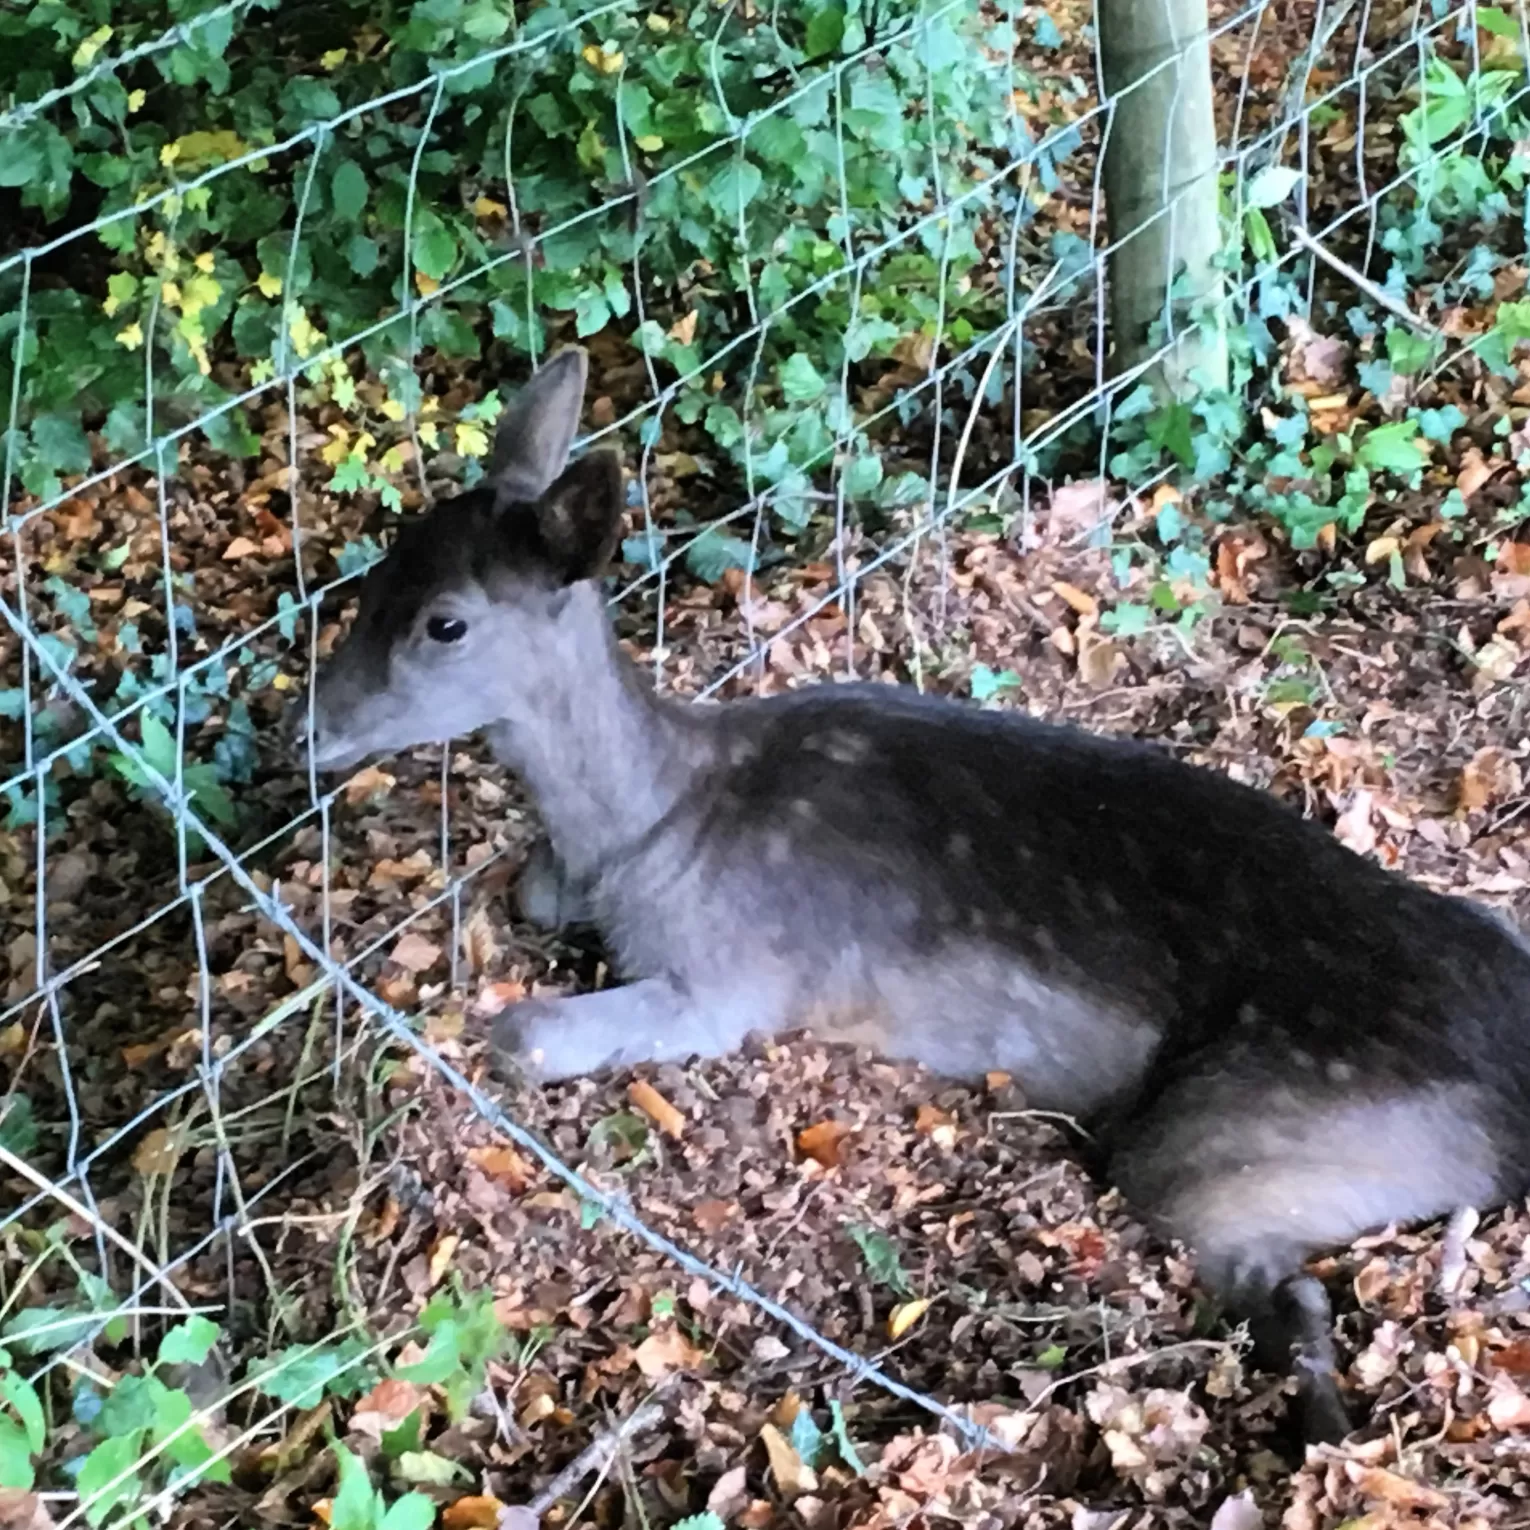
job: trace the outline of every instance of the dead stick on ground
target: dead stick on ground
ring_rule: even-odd
[[[636,1436],[652,1428],[663,1419],[666,1409],[658,1402],[652,1402],[639,1408],[618,1426],[603,1432],[527,1506],[531,1512],[539,1516],[545,1513],[561,1498],[571,1493],[588,1473],[605,1468],[623,1446]]]
[[[1300,227],[1292,227],[1290,233],[1292,240],[1327,264],[1380,306],[1422,333],[1435,338],[1440,338],[1440,331],[1425,319],[1411,311],[1406,305],[1368,279],[1357,269],[1330,251],[1326,247]]]

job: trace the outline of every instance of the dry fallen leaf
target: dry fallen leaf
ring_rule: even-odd
[[[225,549],[222,556],[225,561],[231,561],[258,554],[260,550],[258,544],[246,537],[240,536],[231,541]]]
[[[894,1308],[888,1319],[887,1327],[890,1339],[899,1340],[924,1314],[932,1304],[932,1298],[920,1298],[903,1303]]]
[[[1478,750],[1462,770],[1459,785],[1459,806],[1464,812],[1478,811],[1516,795],[1521,787],[1521,773],[1517,762],[1502,748],[1490,746]]]
[[[1401,1508],[1422,1511],[1428,1511],[1448,1508],[1450,1501],[1446,1495],[1413,1480],[1378,1466],[1365,1467],[1351,1466],[1348,1473],[1363,1494]]]
[[[343,790],[347,805],[356,806],[376,796],[386,795],[396,783],[395,777],[376,767],[367,767],[353,775],[345,782]]]
[[[1057,580],[1051,583],[1051,590],[1075,611],[1082,616],[1094,617],[1098,614],[1098,603],[1094,597],[1078,587],[1065,581]]]
[[[134,1153],[132,1162],[135,1170],[145,1177],[173,1172],[180,1155],[180,1149],[169,1128],[154,1128],[143,1138]]]
[[[501,1144],[471,1148],[468,1155],[469,1161],[486,1175],[517,1196],[523,1193],[534,1177],[534,1169],[528,1160],[511,1147]]]
[[[670,1327],[651,1334],[636,1348],[635,1357],[639,1370],[651,1380],[657,1380],[675,1371],[697,1369],[704,1359],[700,1350],[693,1346],[677,1328]]]
[[[1260,1530],[1263,1525],[1263,1515],[1255,1503],[1251,1491],[1245,1490],[1224,1500],[1213,1515],[1209,1530]]]
[[[771,1474],[780,1493],[789,1501],[817,1488],[816,1474],[804,1464],[795,1449],[775,1425],[768,1423],[761,1428],[761,1439],[765,1445]]]
[[[806,1128],[798,1134],[796,1141],[797,1148],[803,1155],[816,1161],[825,1168],[834,1168],[840,1163],[840,1149],[843,1139],[850,1134],[851,1128],[835,1120],[825,1120]]]
[[[42,1500],[35,1494],[11,1488],[0,1488],[0,1530],[52,1530],[56,1524]]]
[[[463,951],[470,973],[482,973],[497,961],[500,952],[487,908],[481,905],[471,913],[462,930]]]
[[[429,1286],[433,1289],[444,1277],[450,1267],[451,1261],[461,1240],[459,1235],[448,1233],[442,1235],[431,1250],[429,1258]]]
[[[709,1199],[698,1204],[692,1211],[692,1219],[696,1226],[704,1232],[716,1233],[741,1212],[737,1202]]]
[[[730,1521],[744,1509],[749,1500],[746,1482],[747,1473],[745,1466],[737,1466],[724,1473],[716,1482],[708,1497],[706,1508],[726,1523]]]
[[[500,1516],[505,1507],[500,1500],[491,1496],[468,1496],[459,1499],[442,1510],[441,1519],[442,1530],[498,1530],[502,1523]],[[534,1518],[531,1523],[535,1526]]]
[[[954,1148],[957,1137],[956,1120],[948,1113],[931,1104],[921,1104],[916,1114],[915,1129],[918,1134],[930,1137],[937,1145],[948,1151]]]
[[[438,962],[443,954],[441,948],[416,932],[410,931],[403,936],[391,951],[389,959],[409,972],[417,975],[426,972]]]
[[[655,1122],[666,1135],[678,1139],[683,1135],[686,1124],[686,1116],[645,1080],[637,1079],[629,1085],[628,1098],[633,1105]]]

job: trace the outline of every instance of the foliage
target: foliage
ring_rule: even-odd
[[[787,531],[806,520],[805,473],[846,455],[852,495],[892,494],[850,417],[841,376],[909,334],[967,343],[995,298],[962,276],[977,263],[981,201],[966,195],[1025,134],[1009,105],[1008,34],[990,29],[974,0],[785,0],[765,14],[615,4],[588,16],[548,3],[518,21],[509,0],[419,0],[413,4],[339,4],[313,16],[260,2],[202,26],[183,44],[95,80],[61,107],[0,128],[0,181],[20,205],[12,242],[31,243],[99,217],[104,226],[58,252],[65,281],[29,286],[17,462],[24,489],[43,497],[92,464],[91,427],[115,456],[146,448],[145,363],[152,365],[158,426],[195,420],[219,449],[249,452],[256,446],[242,391],[300,368],[300,400],[332,402],[348,415],[325,451],[334,490],[394,495],[412,441],[475,461],[489,442],[482,415],[469,408],[448,423],[419,387],[413,361],[423,351],[450,365],[481,360],[486,341],[518,354],[545,352],[554,332],[588,337],[609,327],[632,340],[671,389],[672,408],[776,494]],[[70,80],[85,63],[151,35],[161,12],[65,0],[0,19],[0,90],[23,101]],[[9,377],[23,310],[23,268],[0,271],[0,358]],[[703,369],[706,358],[739,341],[722,376]],[[363,331],[360,369],[336,348]]]

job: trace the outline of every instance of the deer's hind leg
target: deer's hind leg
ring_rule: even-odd
[[[1303,1426],[1310,1441],[1335,1441],[1351,1428],[1339,1392],[1328,1295],[1302,1265],[1318,1251],[1343,1248],[1368,1230],[1445,1215],[1461,1204],[1488,1205],[1500,1195],[1504,1178],[1483,1102],[1475,1086],[1460,1082],[1421,1086],[1371,1081],[1342,1092],[1330,1079],[1292,1076],[1290,1060],[1272,1050],[1266,1057],[1240,1057],[1237,1067],[1205,1068],[1172,1085],[1121,1135],[1111,1168],[1126,1196],[1194,1250],[1205,1281],[1233,1316],[1247,1320],[1260,1364],[1296,1373]]]

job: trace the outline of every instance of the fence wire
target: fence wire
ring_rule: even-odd
[[[628,1201],[591,1183],[435,1049],[376,976],[387,953],[411,927],[448,920],[452,987],[461,986],[465,906],[513,846],[468,861],[451,811],[452,746],[443,750],[433,886],[351,950],[334,899],[342,794],[307,765],[302,797],[286,820],[243,842],[206,808],[207,757],[196,752],[201,721],[230,705],[229,674],[248,675],[302,626],[307,652],[287,666],[300,680],[317,666],[322,607],[365,570],[365,549],[328,580],[305,573],[304,543],[329,532],[304,520],[325,470],[298,389],[336,362],[373,372],[378,345],[394,345],[403,377],[418,379],[433,317],[511,267],[524,273],[525,315],[505,320],[535,360],[552,311],[537,295],[536,276],[559,241],[616,215],[639,231],[656,200],[701,196],[727,164],[739,189],[777,125],[821,102],[838,185],[817,274],[772,294],[771,251],[754,249],[741,189],[732,248],[705,278],[737,299],[741,322],[706,354],[638,347],[647,396],[601,422],[584,438],[634,444],[632,575],[613,604],[650,613],[655,677],[668,683],[677,644],[667,626],[674,571],[708,538],[733,537],[746,592],[767,574],[761,557],[794,496],[832,508],[834,576],[827,591],[763,634],[744,600],[745,643],[686,688],[707,697],[760,680],[771,649],[834,607],[846,612],[841,668],[858,673],[856,597],[878,570],[906,568],[968,512],[997,502],[1024,508],[1047,486],[1036,465],[1083,426],[1098,429],[1100,477],[1110,475],[1117,416],[1176,339],[1122,372],[1107,363],[1107,271],[1128,241],[1109,237],[1100,187],[1102,158],[1122,96],[1074,79],[1072,107],[1040,133],[1020,121],[1018,101],[1037,86],[1018,41],[1057,23],[1037,6],[983,12],[985,25],[1009,27],[1009,53],[967,37],[1007,87],[1006,138],[963,175],[943,157],[932,121],[926,184],[900,217],[855,207],[845,165],[864,96],[896,49],[917,60],[973,9],[967,0],[927,4],[842,56],[795,68],[775,99],[736,113],[713,46],[710,141],[641,174],[632,95],[615,94],[621,187],[604,186],[592,204],[537,219],[522,215],[511,130],[531,71],[590,39],[603,69],[602,27],[631,9],[619,1],[542,25],[200,170],[144,189],[137,199],[0,255],[12,360],[1,499],[9,557],[0,615],[13,638],[14,702],[5,713],[19,756],[0,764],[10,840],[32,884],[33,918],[10,939],[11,980],[0,1017],[32,1053],[48,1049],[63,1117],[56,1152],[17,1153],[0,1131],[0,1176],[24,1191],[0,1218],[0,1237],[64,1212],[90,1231],[99,1276],[114,1293],[78,1332],[87,1341],[113,1322],[218,1309],[189,1301],[175,1277],[217,1247],[261,1250],[255,1218],[313,1165],[301,1157],[255,1179],[236,1145],[251,1106],[228,1111],[223,1086],[259,1066],[273,1033],[330,1018],[334,1049],[257,1103],[288,1099],[361,1056],[367,1022],[407,1050],[497,1132],[535,1159],[611,1225],[786,1327],[861,1382],[918,1407],[976,1447],[1004,1448],[981,1425],[822,1334],[799,1314],[648,1225]],[[1257,129],[1250,85],[1284,17],[1266,0],[1213,10],[1210,35],[1230,127],[1218,153],[1235,222],[1254,178],[1271,165],[1297,170],[1282,248],[1225,283],[1225,322],[1237,332],[1280,273],[1304,272],[1308,308],[1320,267],[1367,283],[1355,298],[1399,299],[1368,284],[1383,209],[1519,109],[1530,80],[1502,82],[1404,164],[1366,153],[1380,120],[1396,145],[1396,100],[1411,82],[1426,105],[1437,52],[1464,48],[1472,82],[1482,79],[1476,3],[1382,13],[1373,0],[1319,1],[1302,48],[1282,51]],[[262,363],[241,365],[221,398],[181,419],[167,416],[168,299],[155,284],[141,328],[143,437],[47,486],[26,488],[37,333],[56,320],[57,273],[107,239],[149,239],[202,197],[238,191],[269,175],[294,187],[294,215],[284,239],[280,318]],[[785,474],[753,444],[766,405],[768,350],[823,298],[841,294],[848,325],[900,256],[934,263],[921,375],[871,407],[859,405],[848,345],[820,376],[832,429]],[[400,210],[402,254],[392,309],[340,338],[305,336],[296,298],[311,218],[338,143],[402,116],[419,125]],[[198,626],[190,533],[200,497],[242,483],[207,433],[275,406],[284,416],[293,587],[275,611],[240,615],[209,647]],[[85,1100],[69,1047],[76,996],[94,975],[127,975],[181,920],[190,981],[178,999],[197,1053],[191,1077],[113,1122]],[[130,484],[144,497],[158,571],[162,652],[123,651],[134,687],[106,697],[60,633],[94,626],[88,586],[39,562],[40,533],[92,494]],[[67,831],[96,810],[88,793],[65,794],[101,756],[171,821],[175,866],[160,886],[122,873],[120,930],[84,947],[49,915],[68,873]],[[486,78],[505,82],[504,242],[438,280],[418,268],[419,234],[441,220],[420,186],[433,138]],[[661,440],[671,418],[694,419],[695,384],[742,377],[739,502],[679,523],[658,506]],[[172,1248],[162,1205],[130,1232],[118,1223],[123,1170],[150,1138],[192,1137],[216,1158],[216,1185],[204,1233]],[[232,890],[303,981],[254,1020],[220,1013],[209,909]],[[236,0],[115,54],[93,57],[72,80],[0,111],[0,134],[43,123],[137,68],[278,8]],[[872,550],[856,555],[857,508],[847,470],[885,427],[925,436],[925,463]],[[1027,425],[1028,357],[1063,318],[1092,342],[1092,378]],[[636,236],[624,279],[632,329],[669,310],[673,275],[653,271]],[[265,872],[275,852],[304,842],[317,879],[317,910]],[[1353,176],[1319,210],[1308,197],[1326,153],[1353,155]],[[403,421],[422,498],[427,420],[414,392]],[[140,1461],[72,1507],[60,1524],[93,1518]],[[1326,149],[1321,128],[1347,103],[1354,112],[1354,145]],[[988,312],[952,314],[963,281],[986,283]],[[974,432],[1008,402],[1000,452]],[[993,257],[977,263],[961,240],[976,219]],[[1045,237],[1037,199],[1075,212]],[[1168,71],[1207,40],[1199,37],[1155,67]],[[1143,493],[1169,470],[1155,469],[1127,486]],[[129,1511],[138,1518],[168,1502],[169,1490]],[[1529,59],[1524,0],[1512,12]],[[1450,341],[1435,366],[1447,366],[1465,341]],[[932,85],[919,107],[937,117]]]

